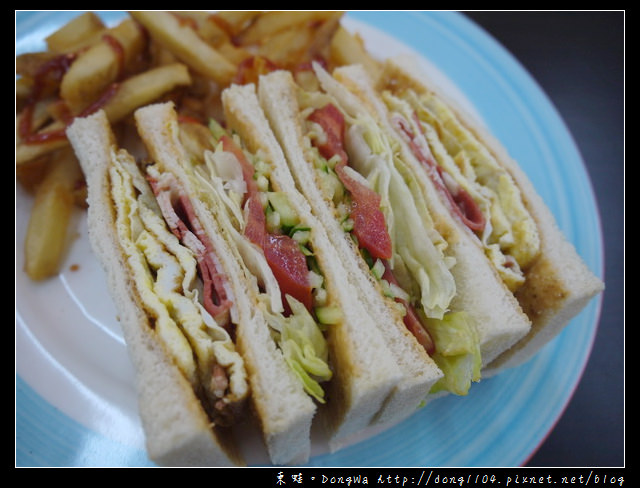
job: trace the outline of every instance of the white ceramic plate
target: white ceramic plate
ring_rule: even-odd
[[[24,238],[31,202],[18,185],[16,189],[16,466],[150,466],[136,409],[133,372],[100,267],[92,256],[86,235],[85,215],[77,213],[78,234],[61,275],[44,283],[33,284],[22,271]],[[594,196],[578,150],[559,115],[535,82],[500,45],[462,15],[450,12],[429,13],[407,12],[357,12],[346,16],[347,27],[360,30],[373,53],[384,56],[410,51],[421,56],[424,67],[482,119],[525,170],[581,256],[595,273],[602,277],[603,261],[601,231]],[[594,301],[552,342],[527,364],[475,385],[466,398],[449,397],[435,401],[395,427],[376,433],[331,455],[317,445],[308,466],[516,466],[524,464],[559,418],[579,381],[593,344],[600,307],[599,299]],[[16,16],[16,54],[44,48],[43,38],[79,12],[18,12]],[[100,12],[109,24],[124,18],[123,12]],[[255,463],[262,463],[257,445]]]

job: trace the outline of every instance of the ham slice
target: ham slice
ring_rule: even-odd
[[[160,181],[149,181],[151,185],[164,218],[174,235],[187,247],[193,252],[197,260],[199,273],[203,283],[203,306],[220,326],[228,328],[230,320],[229,314],[232,304],[227,295],[226,288],[226,276],[221,272],[219,262],[212,244],[198,220],[188,196],[184,195],[177,186],[176,178],[168,177]]]

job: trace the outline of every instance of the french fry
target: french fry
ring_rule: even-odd
[[[340,26],[340,22],[344,14],[344,11],[337,11],[330,14],[325,20],[316,27],[313,37],[313,42],[308,46],[308,50],[305,56],[308,60],[320,56],[326,59],[330,57],[330,47],[331,41],[337,30]]]
[[[307,28],[303,24],[295,27],[278,32],[266,40],[258,49],[259,54],[279,66],[284,67],[290,67],[296,64],[301,59],[307,51],[307,47],[313,42],[313,31]]]
[[[229,38],[233,38],[238,35],[250,25],[258,17],[263,14],[258,11],[222,11],[214,13],[210,16],[210,20],[215,23],[228,34]]]
[[[87,12],[74,18],[45,39],[49,51],[55,53],[63,53],[74,52],[84,48],[93,43],[95,43],[99,36],[105,31],[106,27],[100,18],[94,12]]]
[[[132,19],[126,19],[115,27],[106,31],[110,38],[105,38],[80,55],[73,63],[62,79],[60,87],[60,96],[66,102],[73,113],[77,114],[95,101],[105,90],[109,86],[122,75],[127,65],[140,54],[145,44],[145,36]],[[108,41],[112,38],[116,41]]]
[[[173,12],[173,14],[194,29],[203,40],[215,48],[226,42],[230,42],[230,36],[220,25],[213,20],[210,12],[198,11],[180,11],[178,12]]]
[[[16,57],[16,66],[15,64],[16,74],[22,77],[33,78],[41,67],[44,64],[58,57],[58,54],[45,51],[43,52],[31,52],[22,54]]]
[[[49,97],[36,102],[31,106],[30,127],[32,131],[36,131],[51,122],[52,115],[50,110],[52,105],[56,102],[56,98]],[[16,120],[16,126],[18,127],[22,122],[23,113],[20,113]]]
[[[380,74],[380,67],[376,60],[370,56],[360,38],[346,30],[344,27],[340,26],[336,31],[330,43],[330,54],[332,62],[338,65],[361,64],[374,80],[377,80]]]
[[[50,161],[50,153],[38,158],[33,159],[26,164],[16,166],[16,179],[20,184],[29,194],[34,195],[38,187],[46,175],[46,171]]]
[[[67,146],[68,142],[62,134],[60,137],[53,137],[42,142],[28,144],[18,140],[16,147],[16,166],[19,166],[53,151],[60,148]],[[57,134],[65,129],[65,124],[61,122],[57,121],[50,124],[41,130],[39,134]]]
[[[215,49],[203,40],[198,35],[190,26],[183,23],[175,16],[168,12],[150,11],[130,12],[130,15],[144,26],[158,43],[164,46],[180,60],[196,72],[215,81],[223,87],[231,82],[236,70],[235,66],[225,58]]]
[[[270,37],[278,33],[302,24],[312,24],[317,22],[321,22],[331,17],[335,13],[330,11],[273,11],[263,13],[249,26],[236,37],[236,42],[241,45],[247,45],[260,44]]]
[[[186,86],[192,82],[187,68],[183,64],[175,63],[149,70],[129,78],[117,86],[114,93],[105,103],[102,107],[105,111],[111,123],[117,123],[138,108],[154,101],[164,94],[179,86]],[[20,165],[42,156],[56,149],[68,146],[68,141],[64,136],[65,122],[55,121],[41,130],[38,134],[45,136],[45,140],[37,143],[25,143],[19,140],[16,147],[16,166]],[[47,139],[48,133],[54,136]]]
[[[18,111],[21,110],[29,98],[33,90],[33,80],[29,78],[25,77],[21,77],[16,79],[16,84],[15,88],[16,94],[16,108]]]
[[[73,190],[78,180],[82,178],[82,172],[73,152],[70,148],[65,148],[53,156],[46,175],[36,192],[25,239],[25,259],[24,268],[29,277],[34,280],[42,280],[54,275],[58,272],[68,248],[69,240],[68,229],[74,205]]]
[[[179,86],[186,86],[192,82],[186,65],[176,63],[148,70],[129,78],[120,84],[116,92],[106,103],[103,108],[110,122],[115,123],[121,120],[138,108],[154,101],[164,94]]]
[[[230,41],[227,41],[222,43],[217,47],[217,51],[223,56],[236,66],[240,65],[245,59],[252,57],[251,53],[242,47],[236,46]]]

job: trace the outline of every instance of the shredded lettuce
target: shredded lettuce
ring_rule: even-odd
[[[473,381],[480,381],[482,361],[478,333],[472,322],[468,320],[465,312],[448,313],[442,320],[434,319],[427,319],[427,328],[435,342],[437,351],[432,357],[444,375],[432,388],[431,393],[446,390],[458,395],[466,395]]]
[[[324,392],[320,382],[331,380],[332,372],[328,363],[328,346],[322,332],[312,316],[302,304],[291,296],[286,296],[292,314],[286,318],[280,314],[264,313],[269,324],[275,332],[276,340],[284,356],[286,362],[301,382],[306,392],[320,402],[324,403]]]
[[[381,205],[392,241],[394,253],[392,261],[394,269],[399,262],[409,271],[413,284],[407,281],[400,283],[403,288],[413,288],[419,291],[419,300],[427,316],[441,319],[449,308],[456,291],[455,282],[450,271],[452,261],[444,256],[443,251],[447,243],[434,229],[424,225],[427,217],[417,206],[412,192],[406,180],[398,170],[393,162],[398,163],[393,147],[374,120],[369,117],[361,117],[353,122],[347,132],[346,142],[353,168],[366,178],[367,182],[381,197]]]
[[[474,324],[463,311],[451,312],[451,304],[456,294],[456,283],[450,271],[456,259],[446,254],[447,242],[435,227],[419,184],[408,165],[402,158],[398,141],[389,137],[353,94],[323,70],[316,66],[316,73],[331,102],[341,108],[347,122],[346,149],[350,157],[349,165],[364,177],[369,185],[381,198],[381,206],[392,241],[393,255],[390,264],[400,288],[385,287],[386,293],[412,303],[435,342],[436,348],[433,358],[445,375],[434,387],[434,391],[446,390],[462,395],[467,393],[471,383],[479,380],[481,367],[480,340]],[[374,274],[380,276],[382,269],[369,259],[368,264]],[[317,104],[326,101],[319,97],[306,96],[305,102]]]
[[[383,97],[389,108],[398,111],[407,119],[414,110],[420,121],[430,148],[439,165],[460,185],[471,195],[487,218],[487,225],[481,236],[487,255],[495,265],[506,285],[512,290],[516,290],[525,280],[521,269],[527,267],[539,253],[540,241],[535,222],[524,205],[520,191],[512,177],[496,160],[489,150],[459,121],[454,113],[437,97],[431,93],[416,94],[413,90],[405,90],[397,97],[385,92]]]
[[[324,403],[324,392],[320,383],[331,378],[332,374],[328,360],[328,345],[323,331],[333,321],[339,319],[332,311],[324,285],[324,279],[315,261],[310,241],[311,229],[301,224],[297,212],[284,193],[272,191],[270,180],[270,164],[259,156],[245,152],[247,159],[255,168],[254,178],[263,201],[268,229],[288,234],[297,241],[307,260],[314,299],[314,311],[322,309],[324,316],[329,319],[324,323],[318,322],[305,306],[291,296],[285,296],[292,314],[285,316],[283,299],[280,287],[261,249],[244,237],[245,218],[242,205],[247,188],[240,164],[232,153],[224,151],[219,139],[224,135],[231,135],[219,124],[212,120],[209,125],[212,138],[211,148],[204,149],[203,158],[191,158],[192,166],[188,171],[201,198],[216,210],[216,217],[234,243],[240,260],[257,280],[261,292],[258,298],[258,304],[289,367],[300,381],[305,391],[319,402]],[[242,143],[234,136],[240,147]]]

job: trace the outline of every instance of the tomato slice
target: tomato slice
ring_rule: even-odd
[[[359,247],[366,249],[373,258],[390,259],[392,255],[392,243],[386,225],[385,217],[380,208],[381,197],[368,187],[350,177],[340,168],[336,168],[336,172],[346,189],[350,192],[352,200],[351,217],[354,223],[353,232],[358,240]]]
[[[287,300],[284,298],[287,294],[299,301],[311,312],[313,304],[311,288],[306,258],[295,240],[285,235],[267,235],[265,239],[264,251],[265,257],[280,286],[286,314],[290,313]]]
[[[247,238],[262,249],[267,262],[280,286],[285,314],[289,315],[290,311],[285,295],[290,295],[300,302],[311,312],[313,304],[312,291],[309,280],[309,271],[305,256],[302,252],[297,242],[288,236],[276,234],[269,234],[266,227],[266,218],[261,204],[257,196],[257,187],[254,193],[250,193],[246,205],[248,206],[247,217],[244,233]],[[253,181],[252,175],[247,170],[246,174]],[[242,163],[243,156],[238,158]],[[231,141],[232,146],[238,147]]]
[[[308,119],[320,125],[324,129],[325,137],[323,142],[313,141],[323,157],[329,159],[337,154],[341,161],[335,167],[336,174],[351,196],[352,201],[351,216],[354,222],[353,234],[358,238],[359,247],[365,249],[375,258],[390,259],[392,255],[392,243],[387,229],[384,215],[380,209],[380,196],[367,186],[350,177],[344,169],[348,162],[348,156],[344,148],[344,134],[345,126],[343,114],[332,104],[328,104],[323,107],[315,110],[309,115]]]

